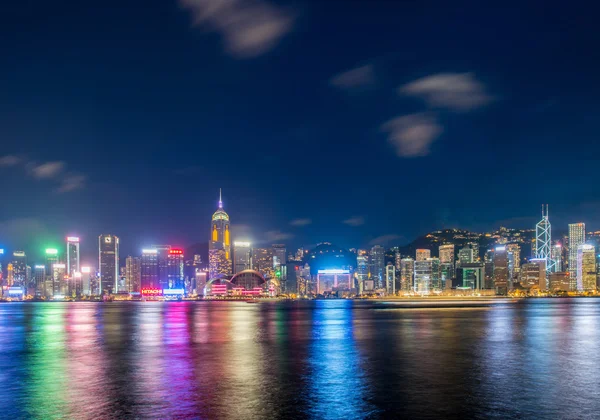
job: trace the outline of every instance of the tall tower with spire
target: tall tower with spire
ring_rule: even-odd
[[[232,275],[231,243],[230,220],[228,215],[223,209],[222,194],[220,188],[219,197],[218,208],[211,218],[211,227],[209,245],[209,278],[214,278],[220,275]]]
[[[542,206],[542,219],[537,223],[536,228],[535,257],[538,259],[542,259],[546,260],[546,269],[549,273],[554,271],[554,263],[552,259],[551,225],[549,219],[548,204]]]

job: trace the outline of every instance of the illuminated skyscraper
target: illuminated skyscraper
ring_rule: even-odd
[[[435,290],[439,290],[442,288],[441,275],[440,266],[440,262],[439,258],[427,258],[431,263],[431,288]]]
[[[34,265],[34,273],[35,295],[38,296],[46,296],[45,290],[46,272],[46,265]]]
[[[371,248],[370,257],[370,271],[371,277],[374,281],[374,285],[376,289],[380,289],[384,287],[385,273],[385,250],[381,245],[376,245]]]
[[[155,249],[142,249],[141,264],[141,276],[140,274],[141,282],[141,289],[159,289],[160,285],[158,273],[158,251]]]
[[[511,286],[511,282],[509,281],[508,270],[508,253],[505,246],[496,246],[494,254],[494,269],[493,273],[494,287],[496,291],[496,294],[502,295],[506,295]]]
[[[595,247],[591,245],[583,244],[578,246],[577,253],[577,291],[592,291],[596,290],[596,273],[597,275],[595,256]]]
[[[169,289],[169,258],[171,247],[171,245],[152,245],[150,249],[155,249],[157,252],[157,267],[158,273],[159,289]]]
[[[359,289],[364,286],[364,282],[368,280],[369,274],[369,260],[368,251],[360,249],[357,252],[357,262],[356,277],[359,284]]]
[[[400,272],[401,268],[401,259],[402,259],[401,255],[399,251],[395,251],[394,256],[394,262],[397,272]]]
[[[459,265],[466,264],[470,264],[474,262],[474,260],[473,249],[467,246],[462,248],[458,251],[458,255]]]
[[[126,283],[128,287],[130,292],[134,292],[139,293],[141,290],[141,258],[129,256],[126,259]]]
[[[585,223],[577,223],[575,224],[569,224],[569,267],[568,267],[570,279],[570,286],[571,290],[578,290],[577,279],[577,263],[578,247],[585,243]]]
[[[428,260],[415,261],[414,266],[414,276],[415,292],[422,294],[429,294],[432,290],[433,263],[431,258],[426,259]]]
[[[547,283],[546,258],[534,258],[528,263],[524,264],[520,273],[520,282],[523,287],[529,288],[533,286],[538,286],[540,290],[548,290],[548,285]]]
[[[26,255],[24,251],[14,251],[12,260],[9,265],[12,268],[9,279],[11,281],[11,285],[20,287],[27,286],[28,281],[27,276],[27,262]]]
[[[518,279],[520,270],[521,269],[520,258],[521,253],[519,244],[515,243],[511,243],[506,245],[506,250],[508,254],[508,274],[511,281]]]
[[[428,249],[417,249],[416,252],[416,261],[425,261],[426,259],[431,257],[431,251]]]
[[[445,282],[454,278],[455,274],[455,248],[454,244],[447,244],[439,246],[439,258],[440,262],[441,282],[441,288],[445,287]]]
[[[242,271],[247,270],[252,268],[251,247],[250,242],[243,242],[236,241],[234,244],[234,251],[233,249],[234,257],[234,274],[238,273]]]
[[[391,296],[395,295],[396,291],[395,280],[395,267],[390,263],[386,266],[385,277],[385,284],[386,294]]]
[[[65,279],[66,273],[66,265],[61,263],[53,264],[52,276],[53,284],[53,296],[63,296],[63,297],[67,295],[67,284]]]
[[[542,206],[542,219],[536,224],[535,257],[537,259],[544,259],[546,262],[546,269],[549,271],[554,271],[554,266],[551,255],[551,248],[552,244],[551,235],[551,225],[549,221],[548,206],[547,204],[544,211],[544,206]]]
[[[119,238],[114,235],[107,234],[99,235],[99,294],[110,294],[117,291],[117,284],[119,277]]]
[[[400,272],[401,276],[400,286],[402,291],[407,292],[413,290],[414,284],[413,277],[414,279],[414,265],[415,261],[411,258],[405,258],[401,260],[401,268]]]
[[[168,256],[168,278],[167,289],[180,289],[184,288],[184,254],[182,249],[170,249]]]
[[[552,248],[551,253],[551,258],[553,262],[553,272],[562,272],[562,247],[560,243],[556,243]]]
[[[255,270],[260,272],[266,279],[271,279],[274,275],[273,252],[273,248],[254,248],[252,252],[252,263]]]
[[[230,220],[228,215],[223,209],[222,199],[220,194],[217,212],[213,214],[211,222],[211,234],[209,244],[209,278],[211,279],[220,274],[224,275],[228,275],[232,274],[231,246],[230,229]]]
[[[441,245],[439,248],[439,255],[440,263],[454,263],[455,255],[455,248],[454,244],[444,244],[446,245]]]
[[[53,265],[59,262],[58,250],[54,248],[49,248],[45,250],[45,258],[46,256],[45,264],[46,268],[45,270],[46,274],[46,278],[45,289],[47,296],[53,296]]]
[[[80,272],[80,246],[78,237],[67,237],[67,265],[66,263],[67,271],[67,275],[71,276],[76,272]]]

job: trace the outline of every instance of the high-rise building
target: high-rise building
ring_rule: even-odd
[[[11,263],[7,267],[11,267],[8,278],[11,286],[22,287],[26,286],[29,280],[27,277],[27,260],[26,255],[24,251],[13,251],[13,257]]]
[[[472,249],[473,261],[474,262],[480,261],[478,260],[480,259],[479,252],[479,243],[477,242],[470,242],[466,244]]]
[[[473,262],[471,263],[466,263],[462,264],[458,270],[458,277],[460,281],[459,288],[462,289],[480,290],[485,288],[485,267],[484,263],[478,262]]]
[[[431,257],[431,251],[428,249],[417,249],[416,252],[416,261],[425,261],[426,259]]]
[[[155,249],[143,249],[140,263],[141,273],[140,277],[141,281],[141,290],[160,289],[160,285],[158,271],[158,251]]]
[[[454,263],[455,257],[455,248],[454,244],[447,244],[439,246],[439,255],[440,263]]]
[[[169,289],[169,258],[171,247],[171,245],[153,245],[149,248],[157,250],[157,267],[158,273],[159,289]]]
[[[468,264],[470,264],[474,262],[473,248],[467,246],[462,248],[461,248],[458,253],[458,259],[459,265]]]
[[[390,263],[386,266],[385,279],[385,284],[386,294],[389,295],[394,295],[396,294],[395,277],[395,266]]]
[[[595,254],[595,247],[587,244],[579,244],[577,251],[577,291],[594,291],[597,287],[597,279],[596,281],[597,274]]]
[[[234,275],[242,271],[247,270],[252,268],[251,247],[251,242],[243,242],[235,241],[234,244],[234,251],[233,249],[234,257]]]
[[[137,257],[128,256],[126,259],[126,283],[130,293],[132,292],[139,293],[141,292],[141,258]]]
[[[399,251],[395,251],[394,256],[394,264],[397,271],[398,272],[400,272],[401,268],[401,259],[402,259],[401,255]]]
[[[76,272],[80,272],[80,245],[78,237],[66,237],[67,247],[66,251],[67,257],[67,273],[70,277]]]
[[[274,278],[273,249],[271,248],[253,248],[252,253],[252,262],[254,269],[262,274],[266,279]]]
[[[401,271],[400,269],[401,279],[400,286],[402,291],[407,292],[413,290],[414,286],[414,267],[415,261],[410,257],[408,258],[403,258],[401,261]]]
[[[94,294],[92,282],[92,272],[91,267],[87,266],[81,266],[81,272],[82,294],[88,296]]]
[[[520,282],[523,287],[529,287],[538,286],[540,290],[547,290],[548,286],[546,281],[547,277],[546,266],[547,258],[533,258],[529,263],[523,264],[520,274]]]
[[[67,284],[65,279],[66,275],[66,264],[60,263],[55,263],[52,268],[53,296],[66,296],[68,292],[67,288]]]
[[[496,246],[494,253],[494,272],[493,276],[494,282],[494,287],[496,291],[496,294],[502,295],[506,295],[511,286],[508,275],[508,254],[506,246]]]
[[[274,244],[272,245],[273,251],[273,264],[274,268],[276,268],[286,264],[287,260],[286,255],[286,246],[282,244]]]
[[[418,261],[420,260],[415,261],[414,266],[414,274],[415,292],[422,294],[428,294],[432,292],[433,262],[431,258],[427,258],[429,259]]]
[[[536,225],[535,254],[535,259],[544,259],[546,262],[546,268],[549,272],[554,270],[554,266],[551,254],[552,241],[551,236],[551,225],[549,221],[548,205],[545,205],[545,210],[543,205],[542,208],[542,218]]]
[[[355,272],[357,280],[359,284],[359,290],[364,286],[364,282],[369,279],[369,258],[368,251],[359,249],[357,252],[357,268]]]
[[[445,290],[447,283],[451,284],[452,283],[452,279],[455,278],[455,272],[454,265],[451,263],[440,263],[441,288]]]
[[[117,291],[117,284],[119,277],[119,238],[114,235],[108,234],[101,234],[99,238],[99,294],[110,294]]]
[[[521,252],[519,244],[515,243],[506,244],[506,249],[508,256],[508,264],[509,278],[511,281],[515,281],[515,279],[518,279],[519,273],[521,268],[520,259]]]
[[[371,248],[370,257],[370,271],[371,277],[374,281],[374,285],[376,289],[380,289],[384,287],[385,269],[385,250],[381,245],[376,245]]]
[[[553,268],[552,272],[556,272],[557,273],[562,272],[562,245],[559,243],[557,243],[552,246],[551,254],[551,258],[553,262]]]
[[[46,274],[46,265],[34,265],[34,274],[35,294],[37,297],[46,296],[45,286]]]
[[[180,289],[184,288],[184,254],[182,249],[175,249],[171,248],[169,252],[167,259],[168,263],[167,278],[167,287],[163,288],[172,289]]]
[[[428,261],[431,261],[432,266],[431,279],[431,286],[432,290],[438,290],[442,289],[441,272],[441,266],[439,258],[429,258]]]
[[[574,224],[569,224],[569,254],[568,267],[571,285],[571,290],[578,290],[577,277],[577,265],[578,247],[585,243],[585,223],[576,223]]]
[[[219,202],[217,211],[213,215],[211,221],[211,232],[209,244],[209,279],[212,279],[219,275],[228,275],[232,274],[231,245],[230,220],[228,215],[223,209],[222,197],[220,192]]]

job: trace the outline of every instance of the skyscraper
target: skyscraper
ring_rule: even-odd
[[[386,294],[392,296],[396,294],[395,279],[395,266],[390,263],[386,266],[385,277],[385,284]]]
[[[128,256],[126,259],[126,283],[128,287],[130,292],[134,292],[139,293],[141,290],[141,258],[137,257]]]
[[[148,289],[159,289],[160,285],[158,273],[158,251],[155,249],[143,249],[140,263],[141,273],[140,277],[141,281],[141,290]]]
[[[441,271],[441,283],[440,287],[445,287],[445,282],[454,278],[455,274],[455,248],[454,244],[446,244],[439,247],[440,273]]]
[[[184,288],[184,254],[182,249],[169,249],[168,260],[167,287],[169,289],[180,289]]]
[[[158,273],[159,289],[169,289],[169,258],[171,247],[171,245],[152,245],[151,248],[157,250],[157,267]]]
[[[508,275],[509,280],[513,281],[518,278],[521,267],[520,261],[520,257],[521,253],[519,244],[515,243],[511,243],[506,245],[506,249],[508,258]]]
[[[78,237],[66,237],[67,245],[67,265],[66,263],[67,270],[67,274],[72,277],[75,272],[80,272],[80,246]]]
[[[27,260],[26,255],[24,251],[14,251],[12,260],[9,265],[12,269],[10,273],[9,281],[11,281],[11,286],[26,287],[28,282],[27,275]]]
[[[431,290],[439,290],[442,288],[441,275],[440,266],[440,262],[439,258],[429,258],[426,260],[431,262]]]
[[[273,251],[273,262],[274,268],[276,268],[286,264],[287,260],[286,255],[286,246],[282,244],[274,244],[272,245]]]
[[[273,248],[253,248],[252,253],[252,263],[255,270],[260,272],[266,279],[274,276],[273,252]]]
[[[416,252],[416,261],[425,261],[426,259],[431,257],[431,251],[428,249],[417,249]]]
[[[99,235],[99,293],[102,294],[106,293],[110,294],[117,291],[117,284],[119,277],[119,238],[114,235],[108,234]]]
[[[245,270],[252,269],[251,246],[250,242],[243,242],[236,241],[234,244],[234,274],[238,273]]]
[[[473,263],[474,261],[473,249],[467,246],[462,248],[458,251],[458,255],[459,265]]]
[[[535,259],[544,259],[546,262],[546,269],[549,271],[554,271],[551,253],[552,240],[551,239],[551,225],[549,221],[548,206],[547,204],[546,207],[542,206],[542,219],[536,225],[535,255]]]
[[[414,287],[414,280],[413,282],[414,274],[414,265],[415,261],[411,257],[405,258],[401,260],[401,272],[400,270],[401,278],[400,286],[403,292],[407,292],[412,291]]]
[[[385,271],[385,250],[381,245],[376,245],[371,248],[370,257],[370,263],[371,269],[370,271],[371,277],[374,281],[375,288],[380,289],[384,287]]]
[[[551,253],[551,258],[553,262],[553,272],[562,272],[562,247],[560,243],[556,243],[552,248]]]
[[[496,246],[494,254],[494,272],[493,276],[494,282],[494,286],[497,294],[502,295],[506,295],[511,286],[509,281],[508,274],[508,253],[505,246]]]
[[[232,271],[231,251],[230,246],[231,242],[230,233],[230,220],[228,215],[223,209],[222,197],[220,192],[218,207],[217,211],[213,214],[211,222],[211,234],[209,244],[209,278],[212,279],[219,275],[230,275]]]
[[[34,273],[35,295],[38,296],[46,296],[45,290],[46,272],[46,265],[34,265]]]
[[[583,244],[578,246],[577,253],[577,291],[592,291],[596,290],[596,274],[597,274],[595,258],[595,247],[591,245]]]
[[[428,260],[415,261],[414,266],[414,276],[415,292],[422,294],[429,294],[432,290],[433,263],[431,258],[426,259]]]
[[[447,244],[439,246],[439,255],[440,263],[454,263],[455,255],[455,248],[454,244]]]
[[[577,263],[578,247],[585,243],[585,223],[576,223],[574,224],[569,224],[569,268],[568,266],[570,281],[570,286],[571,290],[578,290],[577,279]]]
[[[356,277],[359,284],[359,290],[364,286],[364,282],[368,280],[369,274],[369,260],[368,251],[360,249],[357,252],[357,262]]]

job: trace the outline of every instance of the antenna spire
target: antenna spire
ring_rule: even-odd
[[[219,192],[219,208],[223,208],[222,197],[222,191],[220,187]]]

